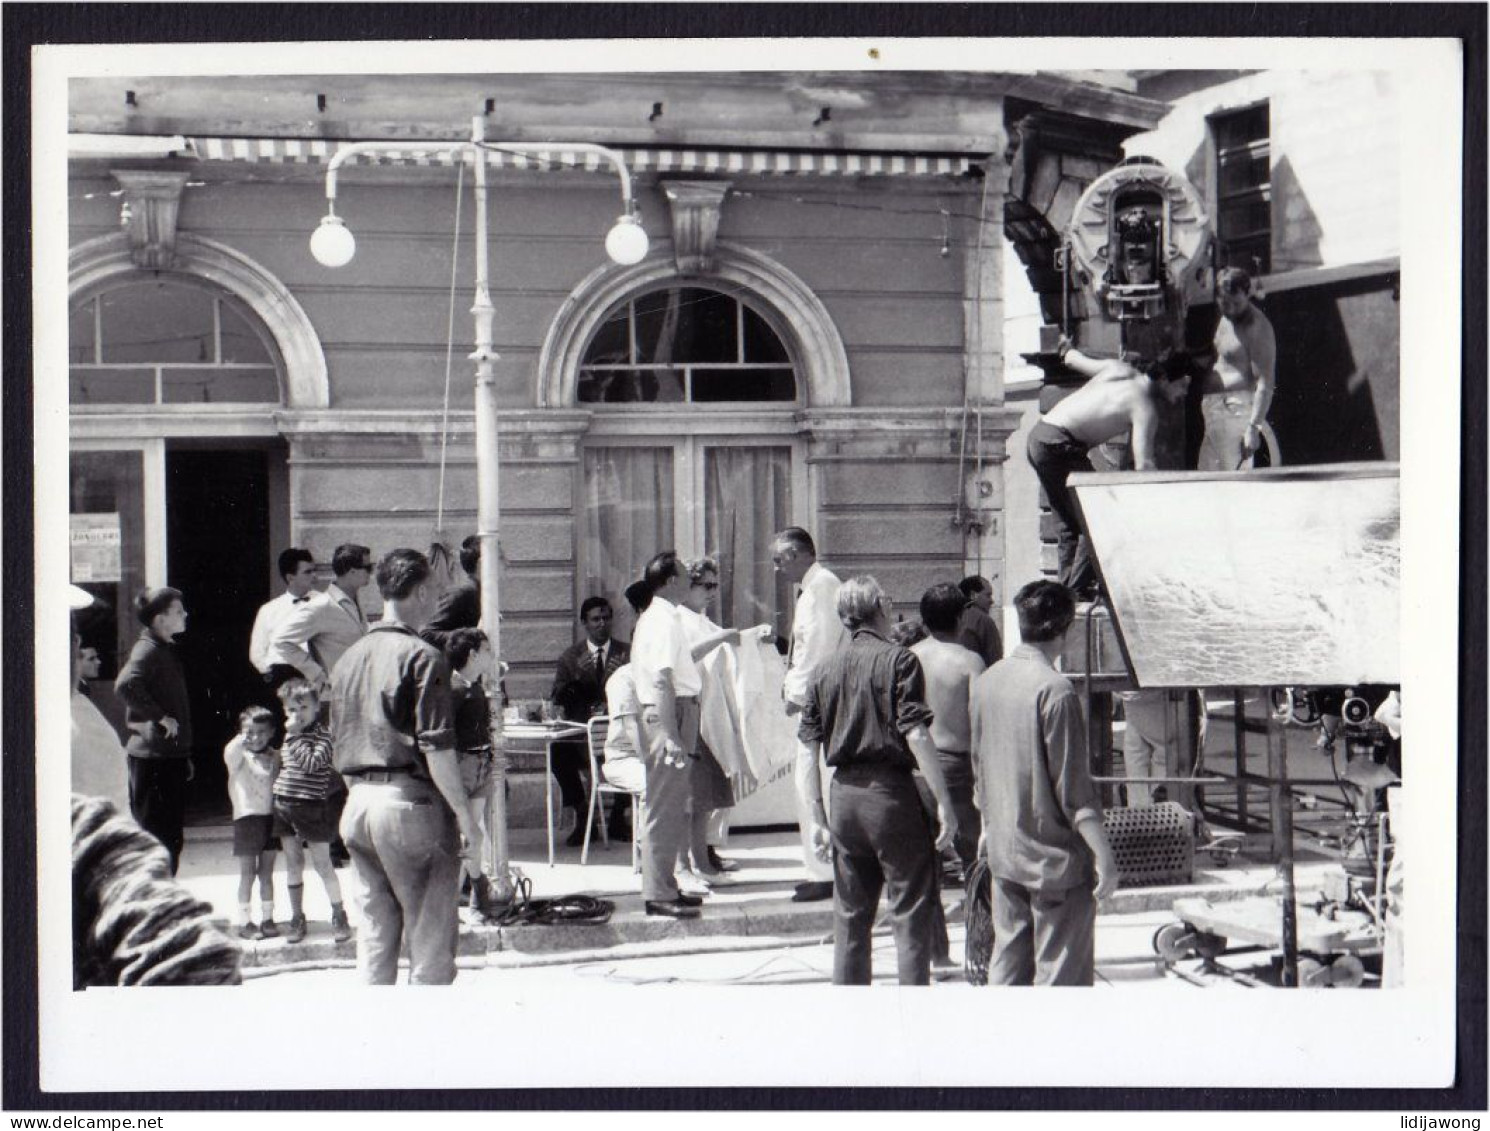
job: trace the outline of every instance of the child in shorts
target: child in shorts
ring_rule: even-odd
[[[281,844],[274,834],[273,784],[280,768],[280,753],[271,746],[278,720],[267,707],[253,705],[239,715],[240,732],[223,749],[233,816],[233,854],[239,861],[238,918],[237,933],[240,938],[252,940],[280,935],[274,921],[273,873],[275,855]],[[251,899],[255,878],[258,882],[261,920],[257,927],[251,916]]]
[[[319,719],[319,700],[316,691],[306,680],[291,680],[277,691],[284,707],[287,733],[281,752],[281,768],[273,788],[275,814],[287,858],[287,881],[292,915],[286,937],[288,943],[302,942],[308,929],[303,909],[303,871],[307,853],[325,888],[332,911],[331,923],[335,941],[346,941],[352,934],[329,851],[336,832],[331,804],[333,748],[330,735]]]
[[[493,787],[493,756],[489,702],[483,680],[494,672],[494,658],[488,637],[478,628],[460,628],[449,633],[445,642],[445,654],[452,673],[451,694],[459,767],[473,821],[485,837],[486,814]],[[489,885],[485,874],[471,875],[463,863],[464,877],[462,891],[469,884],[471,907],[484,911],[489,903]]]

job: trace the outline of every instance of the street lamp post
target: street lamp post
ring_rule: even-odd
[[[629,171],[620,155],[606,147],[585,143],[567,144],[486,142],[482,116],[473,117],[471,140],[458,142],[418,142],[396,141],[354,143],[341,146],[328,162],[326,177],[328,212],[311,238],[310,249],[317,261],[332,269],[346,265],[355,255],[355,238],[335,211],[338,169],[351,158],[366,153],[452,153],[473,164],[475,205],[475,295],[472,310],[476,346],[469,356],[475,364],[475,429],[478,537],[482,547],[479,582],[481,587],[481,627],[488,637],[500,672],[501,645],[499,607],[499,466],[497,396],[493,364],[498,358],[492,339],[493,306],[489,290],[486,151],[493,149],[524,155],[542,156],[560,148],[567,152],[593,155],[609,164],[620,180],[624,211],[606,236],[605,247],[610,258],[623,266],[637,263],[647,254],[648,240],[637,215]],[[499,902],[511,903],[515,888],[508,845],[505,785],[506,757],[498,753],[490,825],[494,864],[493,893]],[[493,721],[494,748],[501,750],[501,724],[499,711]]]

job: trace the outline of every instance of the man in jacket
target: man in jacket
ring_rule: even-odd
[[[580,605],[580,619],[586,637],[564,651],[558,659],[550,697],[563,718],[583,723],[595,714],[604,714],[606,707],[605,686],[607,679],[630,660],[630,644],[611,639],[613,611],[606,598],[591,596]],[[588,798],[583,782],[582,768],[588,765],[587,745],[582,742],[554,743],[553,771],[560,788],[563,805],[575,809],[575,826],[568,842],[572,847],[582,843]],[[621,825],[617,810],[612,810],[610,834],[617,839],[626,839],[630,836]]]
[[[143,629],[116,681],[115,691],[126,710],[126,727],[131,733],[125,749],[129,757],[130,809],[138,824],[158,839],[168,852],[172,876],[176,873],[183,843],[187,785],[194,775],[189,698],[182,665],[173,641],[185,629],[187,616],[180,591],[167,587],[143,590],[134,600],[134,609]]]

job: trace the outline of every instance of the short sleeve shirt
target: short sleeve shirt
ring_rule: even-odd
[[[680,698],[698,696],[702,688],[701,676],[693,659],[677,606],[661,597],[655,597],[636,621],[631,647],[631,661],[639,702],[644,706],[656,705],[657,699],[657,680],[662,670],[670,670],[674,695]]]
[[[632,666],[628,664],[618,669],[606,683],[607,710],[611,720],[605,743],[605,755],[608,763],[638,756],[638,752],[633,749],[626,728],[618,723],[621,718],[639,716],[641,709],[634,680]]]

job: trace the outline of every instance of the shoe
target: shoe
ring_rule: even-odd
[[[583,816],[575,809],[575,826],[565,842],[568,847],[581,847],[584,841],[585,831]],[[594,839],[599,840],[598,834]]]
[[[288,943],[299,943],[305,939],[307,932],[307,921],[303,915],[291,917],[285,937]]]
[[[740,867],[738,861],[723,859],[712,845],[707,848],[707,857],[710,867],[720,872],[728,873],[738,871]]]
[[[260,933],[263,938],[276,938],[280,936],[280,932],[272,919],[265,919],[260,925]]]
[[[702,897],[692,894],[680,890],[679,894],[674,901],[687,906],[696,907],[701,906],[704,902]]]
[[[678,869],[675,873],[675,880],[679,889],[685,893],[700,896],[708,895],[712,886],[707,878],[691,869]]]
[[[792,902],[813,902],[831,899],[833,895],[833,885],[831,881],[811,881],[798,884],[792,897]]]
[[[241,939],[255,941],[261,938],[260,929],[252,923],[245,922],[237,927],[237,936]]]
[[[341,942],[349,940],[352,936],[352,930],[345,910],[334,912],[331,919],[334,941]]]
[[[697,906],[692,905],[678,901],[645,901],[644,908],[647,915],[661,916],[678,919],[688,919],[699,918],[701,914]]]

